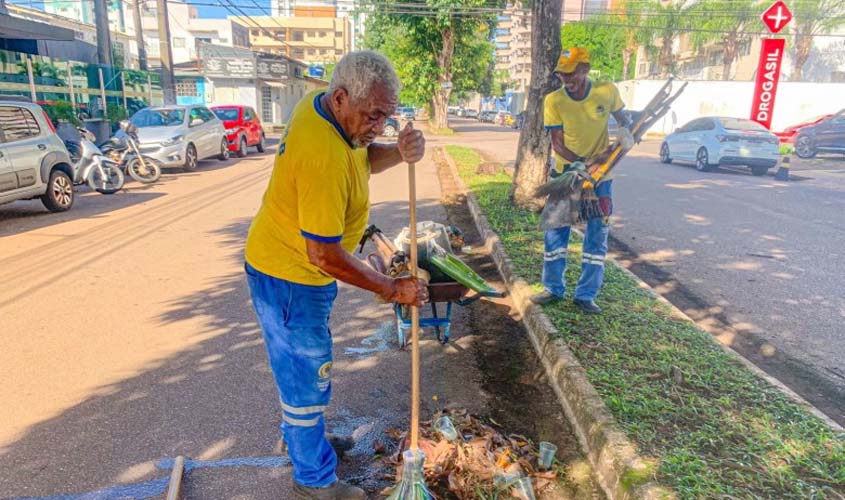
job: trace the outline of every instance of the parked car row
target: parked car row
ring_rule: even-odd
[[[74,184],[88,183],[96,191],[107,194],[118,191],[123,185],[123,168],[128,170],[133,164],[142,173],[147,171],[143,162],[150,162],[157,167],[178,167],[188,171],[196,170],[200,159],[215,157],[222,161],[228,159],[231,151],[241,157],[246,155],[250,146],[262,153],[265,147],[265,135],[258,115],[252,107],[237,105],[217,106],[210,109],[201,105],[178,105],[149,107],[139,110],[126,122],[122,122],[120,131],[103,144],[95,145],[93,134],[84,129],[78,129],[78,139],[66,141],[60,138],[53,123],[40,105],[23,99],[0,99],[0,204],[26,199],[40,199],[48,211],[59,212],[70,209],[74,200]],[[131,140],[122,145],[120,135],[131,134]],[[135,157],[143,159],[139,168]],[[144,183],[148,179],[132,175]]]

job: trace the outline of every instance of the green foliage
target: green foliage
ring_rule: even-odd
[[[618,81],[623,77],[623,63],[622,52],[626,43],[624,30],[616,27],[607,26],[608,19],[601,17],[596,17],[586,21],[565,23],[561,29],[561,47],[586,47],[591,53],[591,68],[603,79]]]
[[[54,124],[57,124],[61,121],[70,123],[74,125],[79,125],[80,123],[77,117],[71,102],[67,101],[56,101],[48,105],[44,105],[43,109]]]
[[[390,12],[391,8],[385,8],[386,12],[377,12],[368,17],[363,46],[384,53],[393,63],[403,84],[400,101],[417,106],[431,104],[433,96],[440,90],[439,78],[449,70],[454,93],[460,94],[479,90],[486,75],[491,70],[494,53],[490,37],[495,16],[487,15],[470,16],[460,10],[469,7],[492,7],[486,0],[418,0],[411,2],[401,2],[425,11],[428,15],[418,15]],[[454,36],[454,54],[445,66],[439,60],[446,36]],[[385,4],[389,6],[398,2],[389,1]],[[406,6],[405,11],[412,9]]]
[[[637,282],[617,266],[608,262],[605,281],[599,301],[603,311],[601,315],[585,315],[567,302],[542,307],[558,331],[559,340],[573,352],[612,415],[642,453],[657,460],[656,480],[674,489],[680,499],[840,499],[845,493],[845,434],[835,432],[801,406],[794,403],[723,350],[710,335],[689,322],[674,318],[668,308],[638,286]],[[512,180],[507,174],[481,175],[476,173],[481,157],[471,148],[447,145],[446,150],[455,160],[461,176],[476,196],[485,216],[498,234],[516,272],[539,290],[543,253],[543,234],[538,228],[538,214],[512,206],[507,195]],[[569,248],[566,278],[569,289],[574,289],[581,267],[581,238],[574,238]],[[621,478],[626,485],[637,484],[647,478],[633,474]]]
[[[332,76],[334,72],[336,65],[336,63],[332,62],[333,63],[328,63],[324,65],[324,74],[322,78],[320,79],[327,81],[331,81]]]
[[[108,106],[106,119],[112,124],[116,124],[122,120],[127,119],[129,115],[127,111],[124,107],[120,106]]]

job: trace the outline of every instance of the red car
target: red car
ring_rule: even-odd
[[[228,149],[241,157],[246,157],[248,147],[256,147],[259,152],[263,152],[265,145],[265,135],[259,117],[253,108],[240,105],[220,105],[211,108],[217,117],[223,122],[228,143]]]
[[[825,114],[810,119],[804,122],[787,127],[781,132],[774,132],[774,133],[782,144],[793,144],[796,137],[800,129],[804,127],[816,125],[834,115],[830,114]]]

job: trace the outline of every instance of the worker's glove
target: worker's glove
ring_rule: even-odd
[[[634,137],[629,129],[621,126],[618,130],[617,137],[618,142],[621,144],[624,150],[629,150],[633,148],[636,142]]]

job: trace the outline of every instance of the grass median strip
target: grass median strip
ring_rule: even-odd
[[[543,308],[564,340],[586,370],[589,378],[616,419],[643,454],[658,460],[657,481],[674,489],[681,498],[765,498],[778,499],[845,498],[845,436],[838,434],[725,353],[708,334],[686,321],[673,318],[667,307],[639,288],[638,284],[621,270],[609,264],[599,302],[604,312],[596,317],[580,314],[569,301]],[[459,146],[446,146],[467,186],[473,191],[486,217],[500,238],[518,274],[539,289],[543,241],[536,214],[512,206],[507,198],[512,178],[506,174],[480,175],[475,172],[482,159],[473,149]],[[568,291],[574,289],[580,270],[580,240],[573,235],[566,275]]]

